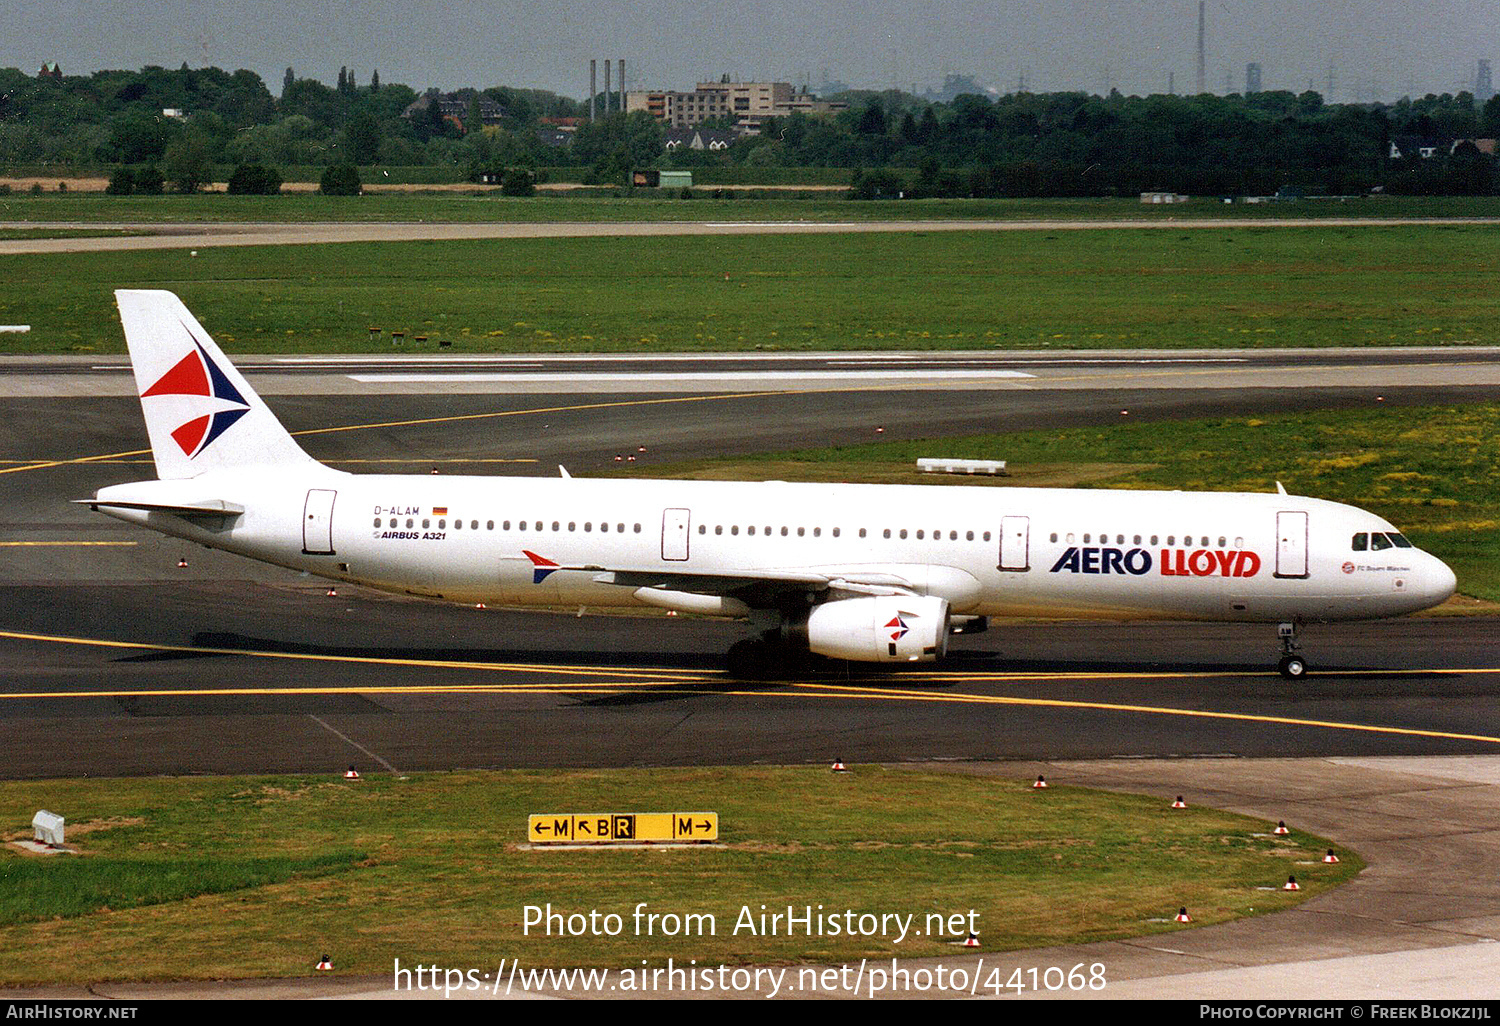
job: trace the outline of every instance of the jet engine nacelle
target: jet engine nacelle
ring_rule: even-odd
[[[806,625],[807,644],[811,652],[828,657],[870,662],[934,661],[945,654],[949,628],[949,603],[944,599],[931,596],[875,596],[864,598],[840,599],[819,604],[810,610]]]

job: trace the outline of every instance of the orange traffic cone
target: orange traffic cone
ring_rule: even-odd
[[[1285,835],[1289,834],[1289,830],[1284,822],[1285,821],[1279,821],[1276,827],[1272,832],[1275,835]]]
[[[1283,887],[1283,890],[1288,891],[1298,891],[1301,889],[1296,880],[1295,875],[1289,875],[1287,882]]]
[[[1044,789],[1049,787],[1043,775],[1039,775],[1034,783],[1031,785],[1033,789]]]
[[[357,780],[361,779],[360,775],[353,765],[350,765],[346,772],[343,774],[343,778],[347,780]]]
[[[1188,913],[1185,907],[1180,907],[1179,912],[1175,917],[1175,921],[1183,923],[1192,922],[1192,918]]]
[[[327,955],[324,955],[316,965],[316,969],[319,971],[331,971],[333,968],[332,964]]]
[[[1172,808],[1177,809],[1184,809],[1187,807],[1181,795],[1178,795],[1175,800],[1171,805]]]
[[[1333,849],[1328,849],[1328,850],[1322,861],[1329,864],[1339,863],[1340,859],[1335,855]]]

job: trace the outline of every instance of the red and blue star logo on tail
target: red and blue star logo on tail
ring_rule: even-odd
[[[890,640],[893,642],[900,640],[909,630],[900,613],[884,626],[891,631]]]
[[[210,357],[195,337],[194,349],[141,394],[143,399],[158,396],[197,396],[218,402],[205,404],[219,407],[188,420],[170,433],[188,458],[195,457],[250,410],[249,404]]]
[[[523,550],[523,554],[533,563],[533,584],[540,584],[549,576],[561,568],[559,564],[528,550]]]

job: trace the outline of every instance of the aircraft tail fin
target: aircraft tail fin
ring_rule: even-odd
[[[116,290],[115,294],[159,479],[167,480],[191,478],[215,469],[312,462],[176,295],[164,290]]]

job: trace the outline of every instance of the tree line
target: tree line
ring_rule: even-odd
[[[381,82],[375,69],[362,84],[345,68],[333,87],[288,69],[275,96],[255,72],[183,67],[101,72],[56,80],[0,69],[0,153],[8,163],[78,168],[135,167],[149,182],[159,169],[168,182],[191,187],[217,165],[253,166],[267,172],[256,182],[267,183],[281,166],[383,165],[456,169],[469,177],[553,166],[585,167],[594,181],[623,183],[631,170],[651,167],[854,168],[857,194],[939,196],[1108,196],[1160,189],[1199,195],[1264,194],[1284,188],[1321,193],[1493,194],[1498,184],[1495,158],[1467,140],[1500,138],[1500,96],[1480,106],[1468,92],[1403,99],[1391,104],[1327,104],[1317,92],[1187,96],[1066,93],[959,96],[950,103],[930,103],[900,91],[842,93],[850,108],[830,116],[795,115],[766,121],[760,133],[715,152],[663,149],[664,127],[646,114],[613,114],[579,126],[566,146],[547,145],[537,134],[543,118],[586,115],[588,103],[541,90],[506,87],[459,90],[465,114],[446,118],[433,102],[410,118],[402,115],[421,94],[406,85]],[[1411,137],[1446,143],[1431,157],[1391,157],[1391,143]],[[499,124],[481,124],[479,99],[492,99],[504,113]]]

